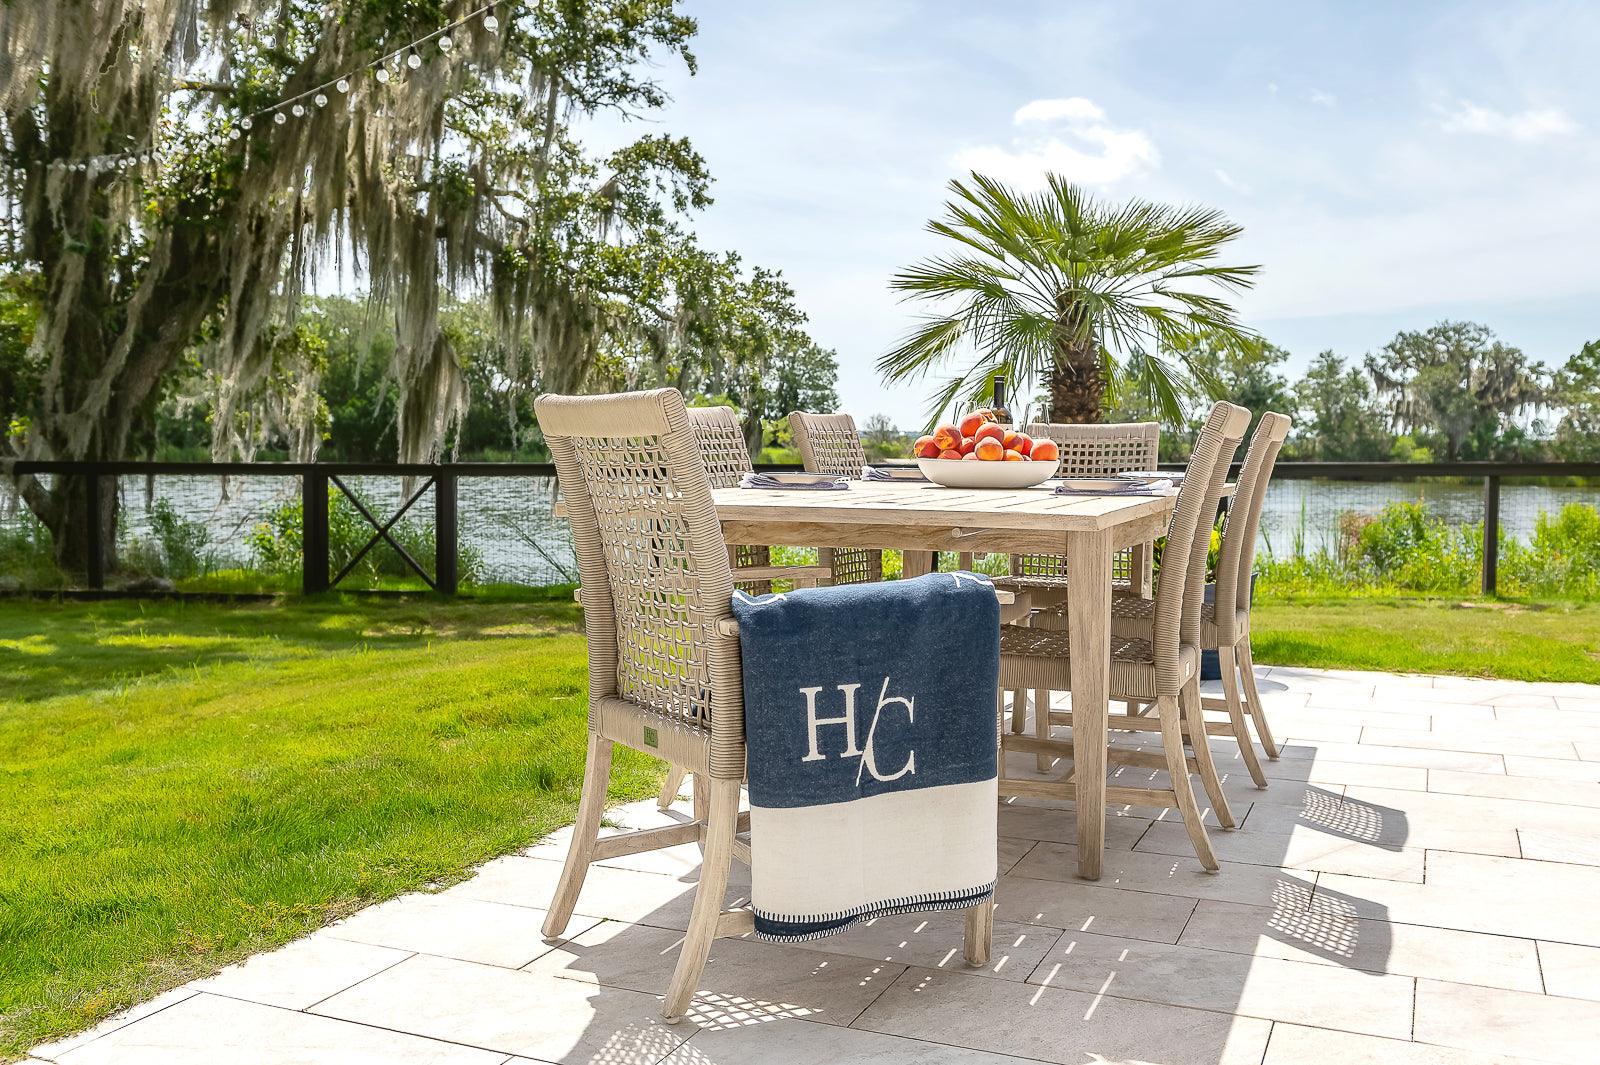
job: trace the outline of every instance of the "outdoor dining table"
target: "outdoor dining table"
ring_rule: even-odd
[[[1068,628],[1074,712],[1074,772],[1064,781],[1006,780],[1002,772],[1001,793],[1075,799],[1079,847],[1079,875],[1089,880],[1100,877],[1105,826],[1107,713],[1113,561],[1117,551],[1144,545],[1164,535],[1175,501],[1172,496],[1057,495],[1047,486],[1015,490],[966,490],[914,482],[852,481],[847,491],[769,490],[733,487],[713,490],[715,504],[727,543],[900,549],[904,551],[906,576],[932,572],[937,551],[1065,555],[1067,583],[1071,590]]]

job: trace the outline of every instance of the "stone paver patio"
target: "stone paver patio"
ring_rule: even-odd
[[[616,859],[592,870],[565,942],[544,943],[538,930],[565,851],[560,834],[437,895],[412,895],[377,906],[276,952],[170,993],[84,1034],[33,1052],[62,1065],[321,1063],[834,1063],[992,1065],[1013,1061],[1401,1065],[1542,1061],[1590,1064],[1600,1052],[1600,687],[1273,668],[1263,671],[1262,690],[1285,750],[1261,792],[1218,742],[1239,832],[1211,832],[1223,871],[1203,874],[1178,820],[1158,810],[1113,809],[1102,881],[1077,880],[1071,804],[1014,800],[1003,806],[994,962],[980,973],[962,965],[960,914],[894,918],[801,948],[719,939],[689,1021],[669,1027],[656,1014],[689,912],[699,853],[692,847]],[[640,827],[666,818],[648,802],[612,812],[613,822]],[[749,882],[736,864],[734,893]]]

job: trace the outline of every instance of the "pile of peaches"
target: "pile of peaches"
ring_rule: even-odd
[[[1055,463],[1059,458],[1058,445],[1050,440],[1034,440],[1018,430],[1005,428],[997,422],[992,411],[985,409],[968,413],[955,424],[940,424],[932,434],[919,437],[913,445],[913,457],[981,461],[1041,461]]]

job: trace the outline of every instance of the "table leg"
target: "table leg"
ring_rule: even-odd
[[[937,554],[931,551],[913,550],[903,550],[902,577],[909,578],[928,574],[937,571]]]
[[[1112,540],[1107,531],[1068,534],[1066,559],[1071,608],[1068,614],[1076,814],[1079,852],[1079,876],[1093,881],[1101,876],[1105,813],[1107,713],[1109,691]]]

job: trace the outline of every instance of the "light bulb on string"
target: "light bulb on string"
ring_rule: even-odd
[[[287,116],[283,111],[279,111],[274,114],[273,119],[276,124],[281,125],[285,124],[287,120]]]
[[[240,120],[240,127],[245,130],[251,129],[253,125],[253,118],[247,116]]]
[[[379,66],[375,72],[376,80],[382,83],[388,83],[390,79],[390,72],[386,66]]]
[[[336,89],[342,94],[348,94],[351,86],[349,80],[345,78],[340,78],[336,83]]]
[[[453,39],[450,35],[446,34],[439,39],[438,46],[441,52],[448,53],[454,48],[455,43]]]
[[[315,105],[320,108],[326,107],[329,98],[324,93],[318,92],[314,98]]]
[[[491,32],[498,30],[500,23],[498,18],[495,12],[494,5],[490,4],[483,19],[483,25],[485,29]]]
[[[305,107],[301,104],[297,103],[292,106],[292,114],[296,117],[302,117],[305,113]]]
[[[422,59],[413,46],[413,48],[409,49],[405,61],[407,66],[414,70],[420,68],[422,64]]]

